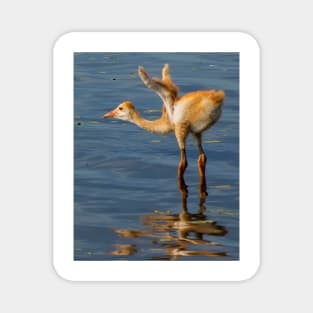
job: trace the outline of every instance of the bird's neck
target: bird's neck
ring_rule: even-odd
[[[173,126],[169,121],[166,113],[163,108],[163,112],[160,118],[155,120],[149,120],[142,118],[141,114],[136,110],[134,110],[132,117],[132,122],[134,123],[141,128],[142,128],[150,132],[160,134],[166,134],[171,132],[174,130]]]

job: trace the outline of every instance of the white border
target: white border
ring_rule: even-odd
[[[136,32],[88,32],[76,32],[63,35],[57,41],[54,47],[54,69],[53,148],[53,205],[54,209],[53,222],[53,263],[58,274],[65,279],[75,281],[236,281],[251,278],[256,272],[259,266],[259,225],[260,221],[259,214],[260,199],[259,154],[260,140],[259,121],[259,46],[254,38],[244,33],[234,32]],[[176,262],[148,261],[73,261],[73,52],[240,52],[240,261],[180,261]]]

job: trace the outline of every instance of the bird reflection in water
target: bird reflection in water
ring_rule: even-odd
[[[217,224],[215,221],[209,220],[205,214],[205,201],[207,196],[205,178],[200,177],[199,190],[199,209],[197,213],[189,213],[187,207],[188,189],[182,177],[178,179],[178,185],[181,196],[181,210],[180,214],[173,214],[163,213],[142,216],[142,224],[150,229],[145,230],[125,229],[114,229],[115,233],[124,238],[151,238],[153,245],[152,251],[155,256],[152,257],[153,260],[178,260],[184,258],[184,260],[194,257],[198,257],[222,258],[227,255],[222,246],[216,241],[208,240],[205,236],[224,236],[228,233],[225,227]],[[109,254],[116,255],[122,255],[124,256],[136,254],[140,250],[137,245],[133,244],[119,244],[115,245],[115,249]]]
[[[110,253],[113,255],[131,255],[137,253],[137,250],[136,245],[132,244],[117,244],[115,245],[116,249]]]

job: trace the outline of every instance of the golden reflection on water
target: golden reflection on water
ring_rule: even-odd
[[[223,257],[227,255],[225,251],[221,251],[216,247],[223,248],[217,241],[208,240],[205,236],[225,236],[227,232],[226,228],[212,220],[209,220],[205,214],[205,201],[207,196],[205,179],[200,179],[199,188],[199,209],[197,213],[189,213],[187,207],[188,189],[182,177],[178,181],[178,187],[181,194],[181,210],[180,214],[170,214],[166,212],[158,212],[158,214],[148,215],[142,216],[141,221],[143,225],[148,228],[146,230],[126,229],[113,229],[113,231],[123,238],[152,238],[152,252],[157,255],[150,258],[154,260],[178,260],[183,257],[188,260],[186,257],[198,256],[211,257]],[[136,254],[139,250],[136,244],[115,244],[115,249],[109,254],[126,256]]]

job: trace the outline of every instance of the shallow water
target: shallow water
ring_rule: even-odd
[[[74,239],[74,260],[237,260],[239,256],[239,55],[234,53],[75,53],[74,58]],[[199,193],[199,180],[197,166],[197,149],[191,137],[188,138],[187,149],[188,167],[185,174],[188,191],[178,186],[176,175],[180,155],[174,134],[163,136],[149,133],[128,122],[102,118],[103,113],[110,111],[118,104],[126,100],[132,101],[145,118],[153,120],[161,115],[161,99],[144,86],[137,74],[137,65],[143,65],[152,76],[160,76],[164,63],[169,63],[173,80],[179,86],[181,93],[204,89],[223,89],[226,94],[223,113],[219,122],[203,134],[203,143],[207,156],[206,176],[208,191],[207,197]]]

